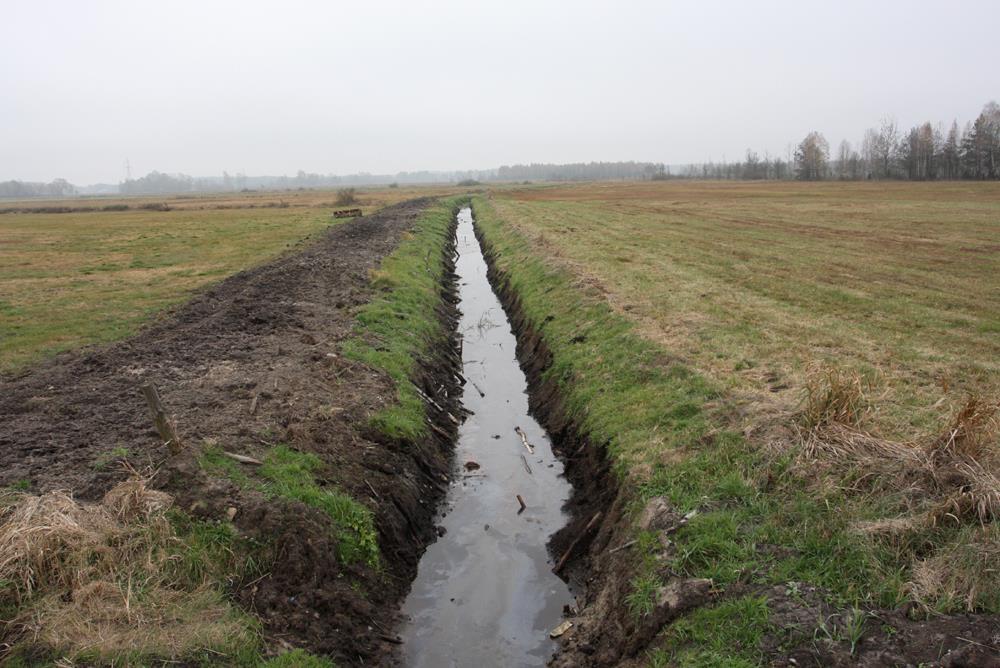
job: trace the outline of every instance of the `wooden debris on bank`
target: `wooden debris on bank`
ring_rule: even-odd
[[[550,632],[550,638],[554,639],[559,637],[565,634],[573,625],[572,621],[565,620]]]
[[[599,510],[591,519],[583,530],[572,542],[565,551],[553,571],[558,574],[563,568],[580,541],[587,535],[596,524],[602,515]]]
[[[263,465],[263,462],[255,458],[226,451],[223,451],[223,455],[238,462],[251,465]]]

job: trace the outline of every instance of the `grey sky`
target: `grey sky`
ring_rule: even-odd
[[[534,2],[193,2],[0,0],[0,179],[46,180],[61,176],[77,184],[121,181],[127,156],[137,176],[153,169],[207,176],[242,170],[249,174],[392,172],[401,170],[484,168],[513,163],[636,159],[675,163],[741,157],[747,147],[784,155],[787,145],[816,128],[835,146],[843,137],[855,142],[886,113],[907,127],[918,121],[972,120],[987,100],[1000,97],[1000,1],[910,2]]]

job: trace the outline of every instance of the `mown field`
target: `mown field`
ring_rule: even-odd
[[[246,193],[150,198],[90,198],[77,200],[4,202],[0,208],[69,208],[65,213],[0,213],[0,372],[15,371],[50,354],[87,344],[123,338],[164,307],[179,303],[201,287],[274,256],[332,224],[331,212],[339,206],[334,191],[294,191],[290,192]],[[366,213],[415,196],[448,192],[448,188],[384,188],[359,191],[357,205]]]
[[[643,333],[714,379],[752,400],[788,407],[799,401],[807,376],[830,365],[858,369],[881,395],[876,420],[890,434],[901,438],[934,424],[941,412],[940,398],[950,393],[995,393],[1000,379],[1000,188],[997,184],[855,183],[673,183],[595,184],[528,189],[495,196],[497,212],[579,276],[602,290],[614,308],[639,324]]]
[[[790,654],[825,665],[891,650],[915,665],[985,637],[1000,610],[1000,326],[1000,188],[995,184],[858,183],[854,184],[670,182],[561,185],[517,189],[474,200],[476,219],[533,327],[539,330],[554,355],[546,376],[558,384],[570,417],[593,444],[605,444],[634,521],[645,504],[658,501],[692,519],[663,545],[655,533],[633,527],[618,541],[636,544],[627,556],[600,553],[606,592],[625,590],[623,627],[639,629],[654,616],[664,587],[680,578],[710,578],[714,601],[659,629],[646,656],[652,666],[757,666]],[[924,625],[945,630],[932,648]],[[594,623],[616,612],[597,604]]]

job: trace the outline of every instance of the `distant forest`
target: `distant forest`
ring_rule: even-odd
[[[545,181],[709,179],[744,180],[852,180],[877,179],[926,180],[1000,180],[1000,105],[989,101],[977,118],[960,129],[956,120],[948,127],[927,122],[903,132],[892,118],[884,118],[878,127],[867,129],[857,146],[842,140],[834,155],[821,132],[811,132],[782,158],[748,149],[742,161],[696,163],[672,168],[662,163],[629,161],[558,164],[533,163],[501,166],[497,169],[442,172],[423,171],[381,175],[363,173],[344,176],[299,172],[294,176],[250,176],[225,172],[219,177],[195,177],[154,171],[138,179],[128,179],[116,185],[102,185],[79,188],[60,178],[48,183],[12,181],[0,182],[0,198],[56,198],[84,194],[171,194],[268,189],[299,189],[373,185],[442,183],[468,181],[504,182]]]
[[[784,159],[748,150],[743,161],[687,165],[674,175],[665,166],[658,169],[655,179],[681,178],[758,180],[762,179],[841,180],[884,179],[919,180],[1000,180],[1000,105],[989,101],[975,120],[966,124],[961,131],[956,120],[946,131],[942,124],[932,125],[929,121],[903,132],[892,118],[884,118],[878,127],[867,129],[856,147],[846,140],[842,141],[833,156],[826,138],[820,132],[811,132],[796,146],[793,153]]]

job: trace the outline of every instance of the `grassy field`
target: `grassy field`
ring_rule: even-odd
[[[272,257],[331,224],[331,211],[337,208],[335,191],[296,191],[286,192],[206,195],[165,198],[93,198],[53,202],[23,201],[0,206],[94,208],[128,206],[127,210],[0,214],[0,372],[12,372],[51,353],[126,336],[161,309],[185,300],[194,290]],[[358,192],[358,205],[367,213],[414,196],[452,192],[447,188],[383,188]],[[162,206],[171,209],[167,211],[142,208]]]
[[[698,513],[673,535],[667,563],[655,535],[637,531],[625,604],[637,618],[650,613],[658,589],[673,575],[711,578],[718,593],[740,583],[792,592],[815,591],[846,620],[868,619],[869,612],[914,602],[914,614],[938,615],[970,610],[1000,613],[1000,446],[997,395],[1000,191],[996,184],[811,184],[641,183],[527,188],[474,199],[475,216],[532,325],[541,332],[554,356],[546,375],[560,385],[567,410],[594,444],[607,444],[626,498],[637,511],[652,497],[663,497],[678,513]],[[751,593],[702,609],[664,629],[649,656],[652,665],[763,665],[762,635],[777,635],[781,648],[812,642],[821,630],[774,627],[767,600]]]
[[[639,324],[643,334],[749,400],[788,407],[798,401],[807,375],[830,364],[861,370],[882,396],[876,421],[887,434],[903,438],[938,421],[943,405],[935,405],[945,391],[995,392],[1000,378],[1000,188],[997,184],[853,183],[675,183],[599,184],[528,189],[494,197],[498,214],[557,258],[574,274],[600,288],[617,311]]]

